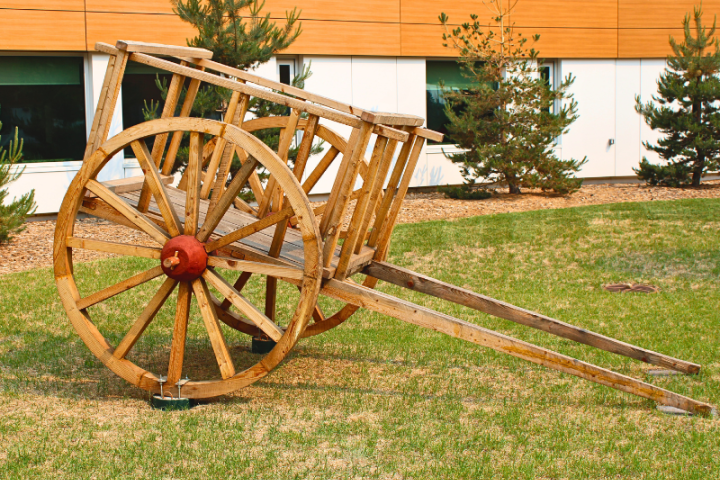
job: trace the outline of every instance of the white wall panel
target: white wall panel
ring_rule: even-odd
[[[635,96],[641,94],[641,75],[640,60],[617,60],[616,71],[616,90],[615,109],[616,115],[615,176],[630,176],[634,175],[632,168],[637,167],[641,157],[641,130],[642,116],[635,111]]]
[[[581,159],[586,155],[589,159],[578,176],[583,177],[603,177],[615,175],[615,148],[608,144],[609,139],[615,139],[615,60],[565,60],[560,63],[563,77],[568,74],[574,75],[576,79],[570,90],[578,104],[579,119],[570,126],[570,132],[562,138],[562,153],[564,159],[574,158]]]
[[[657,81],[667,65],[664,59],[653,59],[651,60],[641,60],[641,101],[646,102],[651,100],[653,95],[657,95]],[[663,135],[658,131],[653,131],[643,120],[641,124],[641,141],[657,144],[658,139]],[[659,155],[652,151],[647,150],[644,146],[640,146],[641,157],[645,156],[650,163],[661,163]]]

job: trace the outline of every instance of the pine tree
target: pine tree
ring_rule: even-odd
[[[9,143],[7,149],[0,147],[0,243],[8,242],[14,234],[19,233],[25,229],[24,224],[27,216],[35,212],[36,208],[34,200],[34,189],[6,205],[4,200],[8,197],[7,185],[18,179],[25,169],[23,168],[12,174],[11,170],[22,158],[23,141],[18,139],[18,130],[16,126],[13,139]],[[0,121],[0,130],[3,125]]]
[[[489,0],[487,5],[493,13],[494,28],[481,25],[477,15],[471,15],[471,21],[451,30],[448,26],[449,17],[443,13],[439,18],[446,30],[443,37],[445,47],[452,46],[459,54],[458,62],[464,76],[471,81],[471,87],[464,90],[444,90],[445,112],[449,120],[449,138],[467,152],[447,156],[452,161],[460,165],[468,189],[479,179],[496,183],[507,183],[510,193],[521,193],[521,187],[538,188],[564,194],[578,189],[583,181],[572,176],[587,160],[560,160],[553,150],[555,139],[568,131],[568,127],[577,117],[577,103],[567,91],[575,79],[569,76],[554,90],[540,74],[542,63],[536,50],[525,45],[529,40],[514,30],[514,24],[508,24],[508,18],[518,1],[508,8],[503,8],[501,0]],[[534,35],[533,42],[537,41],[540,35]],[[554,111],[558,103],[563,106]]]
[[[687,185],[698,186],[705,172],[720,169],[720,89],[720,41],[714,36],[716,29],[716,18],[709,32],[702,24],[702,7],[695,7],[692,19],[688,13],[683,19],[684,42],[679,44],[670,36],[670,45],[673,52],[667,59],[667,67],[658,82],[658,96],[653,96],[651,101],[644,104],[636,97],[636,111],[644,116],[646,123],[654,130],[659,130],[665,135],[656,146],[644,141],[645,148],[656,152],[667,163],[655,166],[643,158],[638,169],[634,169],[638,176],[649,184],[677,187]]]

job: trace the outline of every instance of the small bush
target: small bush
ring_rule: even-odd
[[[491,192],[485,189],[472,189],[467,186],[453,187],[448,185],[444,187],[438,187],[438,192],[444,193],[446,197],[454,199],[471,200],[481,200],[489,198],[493,195]]]

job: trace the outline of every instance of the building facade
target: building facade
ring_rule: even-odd
[[[0,0],[0,114],[2,143],[9,141],[11,132],[17,125],[25,141],[26,173],[10,187],[12,197],[35,187],[39,213],[56,213],[68,185],[80,166],[85,141],[99,96],[108,57],[93,50],[98,40],[113,44],[119,39],[183,45],[196,32],[172,13],[171,0],[155,0],[114,2],[106,0]],[[557,151],[562,158],[589,158],[580,175],[588,179],[628,178],[642,157],[657,158],[641,144],[658,139],[634,110],[636,95],[647,101],[656,91],[656,81],[665,67],[665,57],[669,52],[668,37],[683,38],[681,21],[695,3],[684,0],[520,0],[511,19],[522,33],[542,35],[536,46],[546,63],[548,80],[555,83],[569,74],[577,78],[571,90],[579,104],[579,117],[568,133],[558,140]],[[304,64],[311,64],[312,76],[306,83],[306,89],[365,109],[409,113],[428,118],[430,128],[438,128],[438,79],[449,80],[456,74],[452,50],[443,47],[439,13],[446,12],[452,24],[461,24],[474,12],[488,25],[491,14],[480,0],[437,2],[426,0],[368,0],[356,3],[337,0],[266,0],[265,9],[280,24],[296,5],[301,11],[303,33],[291,48],[257,69],[258,74],[278,80],[287,79]],[[159,98],[154,71],[130,65],[121,93],[120,105],[112,121],[111,135],[142,121],[144,102]],[[458,169],[443,156],[455,150],[451,144],[426,145],[413,179],[413,187],[462,183]],[[103,172],[110,179],[138,175],[139,169],[131,151],[119,154]],[[720,0],[703,1],[706,23],[720,11]],[[329,191],[330,184],[320,182],[313,192],[320,195]]]

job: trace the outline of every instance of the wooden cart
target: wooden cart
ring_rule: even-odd
[[[398,214],[425,141],[443,139],[438,133],[422,128],[423,118],[410,115],[370,112],[214,62],[209,50],[121,41],[114,47],[99,42],[96,49],[111,55],[81,169],[71,184],[58,215],[54,248],[54,268],[59,294],[73,326],[90,350],[111,370],[134,385],[152,392],[164,392],[191,398],[206,398],[228,393],[259,380],[279,364],[301,337],[316,335],[343,323],[360,307],[456,337],[601,384],[691,412],[709,413],[712,406],[374,290],[378,279],[421,292],[588,345],[684,373],[697,373],[701,366],[636,347],[384,262]],[[173,74],[161,117],[126,129],[108,140],[108,133],[128,60]],[[154,267],[83,298],[77,287],[72,255],[75,248],[158,260]],[[167,371],[151,372],[127,356],[177,286],[177,303]],[[195,378],[181,384],[189,314],[194,295],[219,368],[207,378]],[[159,277],[163,281],[138,318],[122,332],[104,332],[102,302]],[[80,212],[143,231],[154,243],[153,247],[74,236],[74,227]],[[243,333],[277,343],[252,366],[237,372],[220,322]],[[190,117],[191,109],[202,83],[227,88],[233,92],[222,121]],[[145,176],[102,183],[97,176],[109,159],[129,146],[133,150]],[[297,301],[291,318],[280,318],[276,310],[278,280],[298,286]],[[288,116],[247,119],[248,104],[253,97],[287,106]],[[313,209],[307,196],[324,173],[337,171],[328,201]],[[264,277],[265,305],[255,305],[241,292],[252,275]],[[173,167],[184,135],[189,138],[188,162],[177,187],[171,186]],[[252,133],[266,128],[281,128],[278,151],[270,149]],[[314,169],[307,168],[312,145],[321,138],[327,149]],[[317,306],[320,294],[342,302],[335,312],[324,312]],[[251,188],[258,203],[252,206],[237,197],[243,188]],[[287,152],[299,138],[299,150],[291,170]],[[235,154],[243,165],[229,182],[230,165]],[[351,128],[347,139],[330,128],[337,124]],[[237,280],[226,280],[228,270],[240,272]],[[357,272],[366,275],[361,285],[351,279]],[[259,180],[258,171],[270,173],[266,181]],[[348,228],[342,228],[346,214],[350,217]],[[144,140],[154,139],[151,152]],[[210,285],[224,298],[213,295]]]

